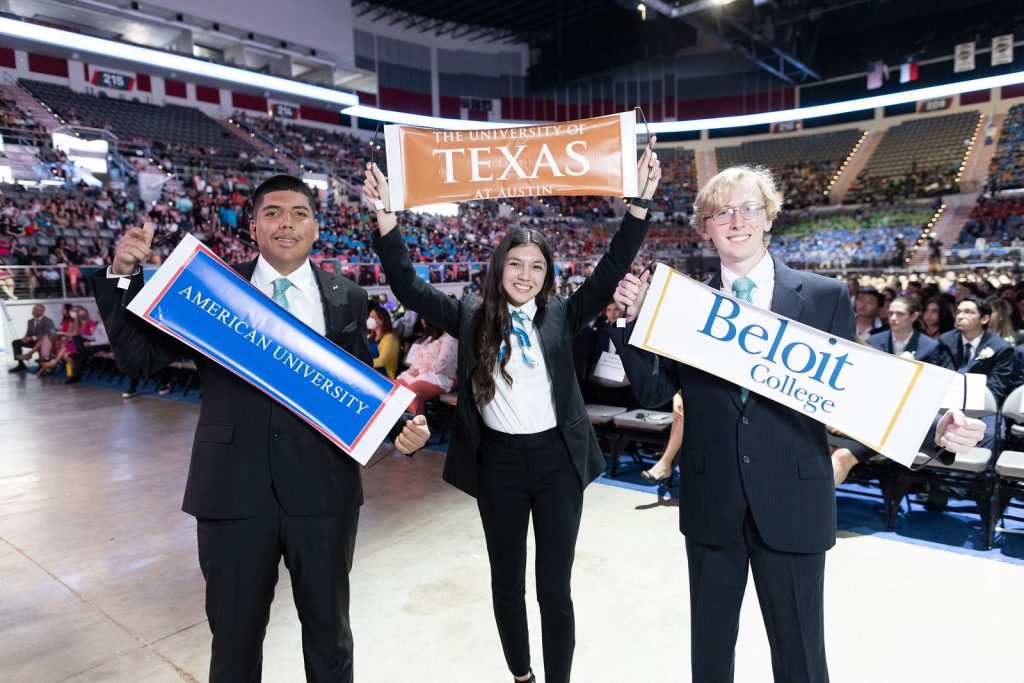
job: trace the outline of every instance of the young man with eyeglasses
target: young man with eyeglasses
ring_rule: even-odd
[[[694,683],[732,681],[741,604],[751,570],[768,635],[775,682],[828,682],[824,640],[823,596],[825,552],[836,543],[836,511],[832,469],[825,427],[804,414],[747,391],[716,376],[628,345],[629,329],[618,328],[613,335],[638,401],[651,406],[665,403],[680,389],[685,397],[685,429],[680,454],[680,529],[686,538],[691,610],[691,666]],[[854,338],[854,314],[847,288],[841,281],[790,269],[766,250],[768,234],[780,207],[780,196],[767,169],[740,166],[721,171],[697,194],[691,224],[702,238],[712,242],[721,257],[721,270],[706,283],[760,307],[850,341]],[[952,450],[969,449],[978,439],[979,423],[958,415],[953,428],[949,414],[939,423],[937,443]],[[647,274],[639,278],[627,275],[614,297],[626,310],[626,320],[634,320],[646,294]]]

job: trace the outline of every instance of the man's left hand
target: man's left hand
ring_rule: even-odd
[[[398,450],[404,454],[410,455],[424,446],[430,435],[430,433],[425,416],[421,415],[417,415],[412,419],[407,421],[400,434],[395,440],[395,445]]]
[[[961,410],[951,409],[944,414],[935,430],[935,443],[940,447],[955,453],[967,453],[978,444],[985,434],[985,423],[981,420],[967,417]]]

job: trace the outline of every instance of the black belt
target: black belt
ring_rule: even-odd
[[[562,442],[558,427],[541,432],[526,434],[510,434],[494,430],[483,424],[482,438],[484,442],[500,445],[511,448],[528,448],[553,444]]]

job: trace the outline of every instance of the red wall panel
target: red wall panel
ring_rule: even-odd
[[[59,77],[68,78],[69,74],[68,61],[64,58],[28,53],[28,62],[29,70],[33,72]]]
[[[171,79],[164,79],[164,86],[165,94],[170,97],[187,98],[187,88],[184,82]]]

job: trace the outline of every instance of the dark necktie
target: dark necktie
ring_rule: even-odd
[[[959,369],[960,372],[965,372],[969,366],[971,361],[972,353],[972,343],[968,343],[964,345],[963,360]]]

